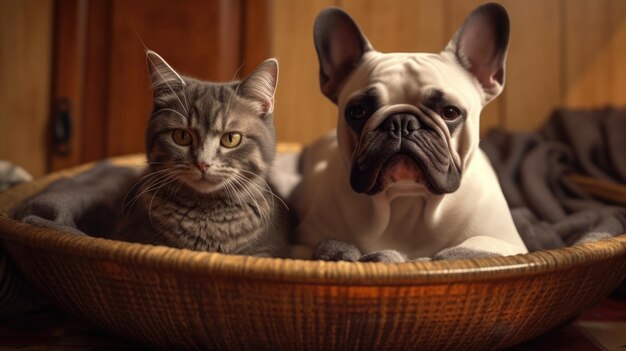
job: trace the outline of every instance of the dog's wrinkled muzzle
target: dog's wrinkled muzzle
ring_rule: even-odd
[[[387,115],[378,125],[366,131],[358,144],[350,176],[350,182],[354,191],[371,195],[378,193],[394,183],[401,181],[411,181],[424,185],[432,192],[441,194],[451,192],[458,188],[460,180],[459,173],[452,161],[446,141],[440,137],[435,124],[427,116],[405,110],[400,112],[396,110]]]

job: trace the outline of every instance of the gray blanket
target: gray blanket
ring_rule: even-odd
[[[626,111],[607,108],[600,110],[557,110],[539,131],[532,133],[510,133],[500,130],[494,131],[481,141],[481,147],[488,155],[498,175],[503,191],[511,209],[516,226],[530,251],[548,249],[566,246],[579,242],[589,241],[626,232],[626,208],[597,200],[566,178],[570,174],[580,174],[626,185]]]
[[[88,234],[92,236],[105,237],[111,234],[115,229],[116,224],[122,213],[122,204],[125,196],[139,174],[139,170],[135,168],[116,166],[107,161],[98,164],[92,169],[71,178],[63,178],[51,184],[41,192],[26,200],[14,209],[12,217],[34,225],[82,235]]]

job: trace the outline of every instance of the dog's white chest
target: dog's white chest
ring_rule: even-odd
[[[362,252],[366,253],[386,249],[391,249],[408,254],[413,257],[429,256],[432,252],[437,251],[446,244],[433,235],[427,223],[423,221],[426,209],[426,202],[423,197],[411,196],[396,198],[386,205],[389,211],[388,215],[381,216],[377,213],[371,213],[386,222],[381,224],[382,230],[374,231],[368,231],[366,227],[359,237],[357,245]]]

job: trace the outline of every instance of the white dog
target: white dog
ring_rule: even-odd
[[[431,257],[444,258],[490,255],[511,255],[528,252],[515,227],[495,174],[486,157],[478,147],[480,110],[501,92],[504,84],[504,69],[509,31],[508,17],[504,8],[496,4],[486,4],[473,11],[441,54],[415,53],[382,53],[375,51],[351,17],[338,8],[328,8],[320,13],[315,23],[314,38],[320,64],[320,83],[322,92],[337,105],[339,114],[336,133],[320,140],[305,150],[300,161],[302,181],[294,193],[292,204],[298,216],[295,257],[333,260],[398,261]]]

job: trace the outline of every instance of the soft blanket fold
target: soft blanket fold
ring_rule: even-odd
[[[13,217],[31,224],[77,234],[104,237],[109,236],[113,231],[121,213],[123,200],[131,185],[137,178],[139,170],[134,168],[117,166],[107,161],[103,161],[90,170],[70,178],[63,178],[53,183],[41,192],[26,200],[13,210]]]
[[[582,174],[609,181],[626,186],[626,110],[607,108],[600,110],[557,110],[539,131],[532,133],[512,133],[497,129],[482,140],[481,147],[488,155],[497,173],[517,227],[529,250],[533,251],[561,247],[619,234],[626,233],[626,208],[604,202],[591,196],[568,178],[569,174]]]

